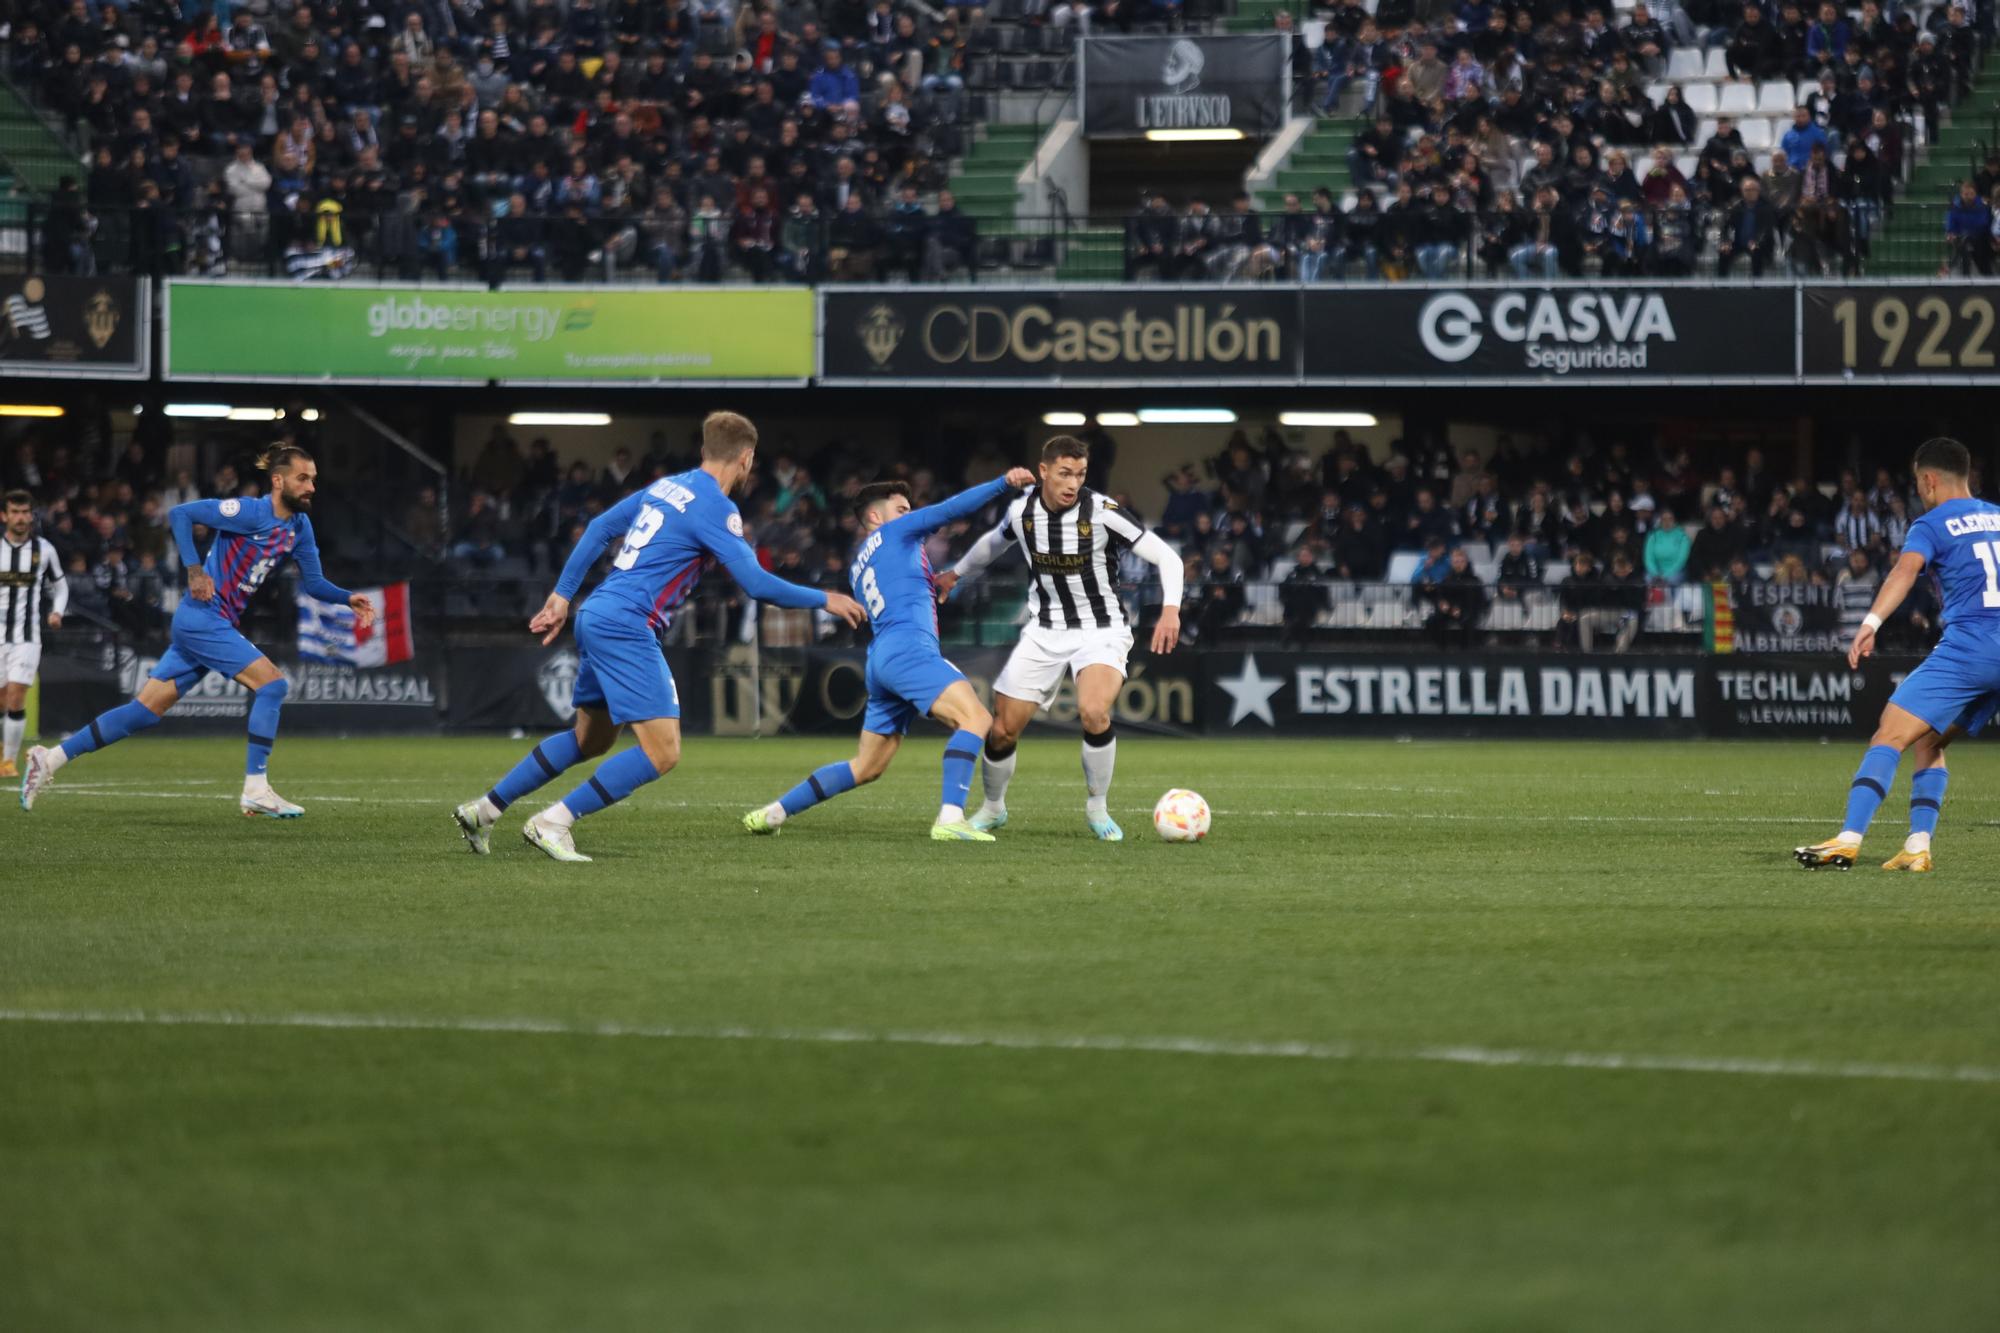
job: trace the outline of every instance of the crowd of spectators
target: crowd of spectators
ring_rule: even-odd
[[[1915,132],[1935,138],[1940,114],[1968,88],[1985,39],[1964,5],[1891,8],[1866,0],[1854,14],[1830,2],[1669,0],[1635,4],[1613,24],[1608,7],[1463,0],[1455,5],[1338,0],[1305,22],[1324,31],[1315,46],[1294,32],[1294,64],[1305,96],[1324,114],[1358,99],[1367,124],[1346,156],[1352,190],[1286,194],[1280,214],[1259,214],[1247,195],[1174,207],[1163,193],[1149,196],[1127,223],[1127,277],[1300,280],[1613,275],[1763,274],[1781,259],[1803,274],[1858,273],[1916,150]],[[1965,209],[1952,213],[1948,264],[1990,272],[1999,171],[1968,181]],[[1690,81],[1708,70],[1714,54],[1717,81]]]
[[[42,0],[13,7],[5,54],[8,76],[72,129],[91,159],[88,172],[63,182],[47,210],[41,247],[52,272],[133,267],[143,272],[217,274],[233,265],[282,267],[298,276],[338,276],[362,263],[409,277],[570,278],[632,270],[663,280],[866,278],[891,271],[932,278],[973,263],[976,227],[940,188],[968,124],[967,64],[980,49],[984,10],[908,0],[541,0],[520,4],[441,0],[213,4],[199,0]]]
[[[1534,628],[1518,612],[1536,603],[1554,611],[1546,630],[1575,647],[1629,646],[1649,609],[1683,607],[1698,629],[1703,584],[1812,586],[1839,589],[1847,619],[1858,621],[1916,512],[1906,479],[1884,467],[1867,476],[1848,467],[1827,483],[1779,472],[1756,447],[1727,458],[1611,443],[1568,450],[1521,446],[1503,434],[1487,454],[1403,440],[1379,452],[1338,432],[1324,453],[1302,452],[1268,429],[1258,438],[1239,430],[1205,463],[1174,468],[1151,496],[1106,485],[1117,442],[1093,431],[1093,485],[1107,489],[1184,557],[1187,630],[1197,642],[1253,628],[1304,641],[1327,629],[1337,595],[1393,598],[1446,643],[1465,644],[1489,630]],[[452,480],[450,505],[428,486],[406,491],[406,508],[380,517],[453,589],[503,588],[506,617],[534,606],[589,520],[637,486],[695,465],[698,444],[657,435],[596,465],[560,457],[548,441],[497,428]],[[37,496],[41,532],[55,544],[71,577],[75,610],[133,633],[158,632],[185,583],[165,521],[169,508],[192,498],[263,494],[263,478],[228,461],[203,476],[187,465],[195,450],[128,440],[107,465],[32,433],[1,452],[0,483]],[[1000,474],[1012,460],[990,443],[938,466],[882,455],[838,440],[810,447],[777,440],[742,506],[750,536],[768,566],[791,580],[843,589],[857,527],[851,503],[863,484],[890,475],[909,482],[917,505],[945,497],[963,482]],[[933,568],[953,562],[997,517],[997,510],[943,528],[929,544]],[[1160,598],[1153,567],[1128,556],[1120,576],[1132,616],[1149,618]],[[958,599],[971,614],[1026,576],[1012,563]],[[765,629],[801,642],[837,632],[835,624],[781,616]],[[1921,587],[1894,632],[1922,633],[1935,611]],[[321,519],[321,545],[340,562],[328,525],[352,524],[357,498],[344,496],[340,512]],[[701,597],[711,607],[735,596],[719,573]]]

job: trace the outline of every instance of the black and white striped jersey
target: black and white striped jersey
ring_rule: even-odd
[[[1119,562],[1124,551],[1144,537],[1146,531],[1107,497],[1085,487],[1074,505],[1053,513],[1045,505],[1038,485],[1010,503],[999,531],[1021,547],[1034,577],[1029,610],[1037,626],[1061,629],[1130,628],[1119,595]]]
[[[67,607],[68,589],[57,552],[47,540],[32,536],[19,545],[0,533],[0,644],[39,643],[47,611],[62,612]],[[50,592],[45,610],[44,590]]]

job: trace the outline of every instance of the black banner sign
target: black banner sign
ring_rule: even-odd
[[[534,732],[567,727],[575,718],[572,697],[579,662],[573,638],[565,637],[547,649],[535,644],[454,650],[448,667],[449,703],[444,720],[450,728],[473,730],[518,729]],[[683,730],[689,734],[706,734],[712,712],[706,691],[707,655],[676,649],[665,654],[680,696]]]
[[[1730,651],[1737,653],[1844,653],[1848,641],[1841,624],[1843,590],[1837,587],[1805,584],[1783,585],[1759,583],[1720,587],[1726,588],[1733,622]]]
[[[1703,734],[1730,737],[1866,737],[1877,724],[1883,707],[1904,675],[1918,664],[1916,659],[1867,658],[1860,671],[1850,671],[1843,659],[1832,653],[1807,656],[1723,656],[1704,660],[1700,710]]]
[[[1996,328],[1996,309],[2000,304],[1991,285],[1901,284],[1892,286],[1810,287],[1803,288],[1801,357],[1803,374],[1857,379],[1994,378],[2000,351],[2000,328]]]
[[[133,277],[85,278],[28,274],[0,274],[0,376],[41,377],[144,378],[149,370],[146,289]]]
[[[279,660],[278,664],[292,685],[283,714],[286,732],[435,731],[443,720],[444,663],[431,655],[419,654],[415,659],[386,667],[363,669],[345,665]],[[44,659],[42,672],[44,724],[52,732],[80,729],[100,711],[134,695],[157,664],[156,654],[106,647],[104,660],[90,662],[56,654]],[[248,720],[251,693],[236,681],[209,674],[179,698],[166,719],[176,728],[205,733],[241,733]]]
[[[1562,658],[1489,654],[1423,656],[1215,651],[1203,658],[1204,702],[1211,734],[1238,736],[1428,734],[1610,736],[1685,736],[1697,733],[1701,658],[1620,656]]]
[[[1082,39],[1079,90],[1085,134],[1094,137],[1135,137],[1158,131],[1233,130],[1259,137],[1276,133],[1285,122],[1289,38],[1281,33],[1223,36],[1092,36]]]
[[[822,383],[852,385],[905,381],[990,387],[1010,383],[1115,384],[1298,383],[1301,360],[1297,293],[1242,287],[1154,289],[1127,286],[1104,288],[968,288],[824,289]]]
[[[1537,288],[1522,286],[1371,290],[1309,290],[1304,294],[1305,376],[1309,381],[1378,383],[1397,380],[1565,383],[1667,381],[1789,380],[1794,376],[1793,295],[1791,288],[1706,288],[1613,284]]]

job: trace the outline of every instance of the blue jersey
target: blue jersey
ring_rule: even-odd
[[[2000,507],[1973,498],[1946,500],[1911,523],[1903,551],[1921,554],[1940,585],[1944,620],[1949,631],[1971,631],[1988,637],[2000,632]]]
[[[572,601],[590,568],[614,536],[623,535],[610,572],[592,597],[600,607],[616,603],[644,616],[650,628],[662,629],[693,591],[703,573],[719,561],[752,598],[788,607],[814,610],[825,606],[825,593],[777,579],[764,570],[746,539],[739,511],[710,473],[700,469],[661,479],[628,496],[591,522],[570,556],[554,591]]]
[[[889,640],[926,641],[934,649],[937,645],[937,618],[933,574],[924,542],[929,535],[948,523],[974,515],[1010,490],[1004,477],[973,488],[940,503],[912,511],[879,527],[859,544],[850,567],[850,581],[855,596],[866,606],[877,645]]]
[[[288,555],[296,560],[303,576],[301,587],[308,595],[328,601],[346,602],[351,594],[324,578],[310,519],[301,512],[279,520],[268,497],[194,501],[174,507],[168,518],[183,566],[191,569],[198,563],[192,535],[195,523],[210,527],[218,534],[201,566],[216,585],[214,600],[190,605],[216,612],[231,625],[238,623],[250,598]]]

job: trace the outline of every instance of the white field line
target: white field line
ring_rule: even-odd
[[[737,1041],[787,1044],[986,1048],[1012,1051],[1122,1053],[1325,1062],[1426,1063],[1478,1066],[1680,1073],[1735,1076],[1960,1084],[2000,1084],[2000,1068],[1978,1066],[1533,1050],[1459,1046],[1431,1046],[1400,1049],[1312,1041],[1257,1041],[1164,1036],[984,1034],[937,1031],[658,1026],[526,1018],[444,1018],[332,1013],[264,1014],[127,1010],[46,1010],[0,1009],[0,1023],[58,1025],[190,1026],[268,1029],[379,1030],[429,1033],[532,1035],[678,1041]]]

